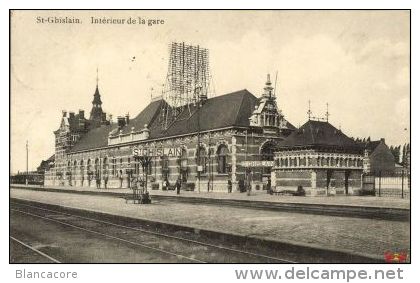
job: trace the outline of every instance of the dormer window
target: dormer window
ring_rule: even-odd
[[[283,117],[277,107],[276,100],[273,90],[273,88],[271,85],[270,77],[268,74],[266,84],[264,88],[264,92],[259,100],[259,104],[256,105],[251,117],[249,118],[251,126],[260,127],[271,127],[282,128],[286,127]]]

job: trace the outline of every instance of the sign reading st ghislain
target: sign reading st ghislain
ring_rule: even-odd
[[[158,157],[163,156],[174,157],[178,157],[182,156],[182,148],[177,147],[171,148],[165,148],[161,147],[153,148],[144,148],[136,147],[137,146],[133,147],[132,152],[133,156],[145,156]]]
[[[37,17],[36,18],[36,23],[39,24],[80,24],[82,23],[81,19],[74,17],[61,17],[55,16],[43,17],[39,16]]]

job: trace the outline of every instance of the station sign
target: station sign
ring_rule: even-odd
[[[142,147],[142,148],[136,146],[132,148],[132,153],[134,157],[146,156],[153,157],[167,156],[170,157],[178,157],[182,156],[182,148],[175,147],[171,148],[160,148],[162,147],[157,148],[153,147],[153,148]]]
[[[239,164],[243,167],[273,167],[275,165],[274,162],[275,161],[270,161],[265,160],[261,161],[244,161]]]

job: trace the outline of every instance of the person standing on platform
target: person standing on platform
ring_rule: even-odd
[[[169,190],[169,183],[167,178],[166,177],[163,183],[163,190]]]
[[[176,187],[176,191],[178,195],[180,194],[181,184],[180,178],[178,176],[178,178],[175,185]]]
[[[232,193],[232,183],[230,179],[228,179],[228,193]]]
[[[271,180],[272,179],[268,178],[267,183],[267,193],[270,194],[272,193],[271,186]]]

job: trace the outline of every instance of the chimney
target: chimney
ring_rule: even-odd
[[[84,110],[79,109],[79,119],[84,119]]]
[[[62,117],[67,117],[67,111],[66,110],[62,110]]]
[[[385,138],[381,138],[380,141],[383,143],[385,143]]]
[[[125,122],[127,126],[129,123],[129,114],[128,112],[125,116]]]
[[[124,117],[120,116],[117,117],[118,124],[118,128],[120,129],[124,127],[125,125],[125,121],[126,121]]]

